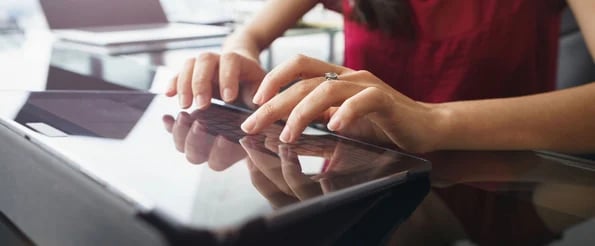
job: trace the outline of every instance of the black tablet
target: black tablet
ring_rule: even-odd
[[[213,242],[227,242],[252,226],[251,232],[283,228],[386,191],[430,171],[430,163],[417,157],[339,136],[332,133],[311,128],[306,129],[299,141],[293,144],[283,144],[277,139],[283,123],[274,124],[259,134],[247,135],[238,127],[251,112],[213,99],[209,109],[179,111],[176,99],[154,94],[127,91],[101,92],[46,91],[42,92],[0,92],[0,121],[3,131],[25,139],[28,144],[58,159],[60,164],[80,176],[91,180],[113,197],[132,207],[136,218],[148,224],[171,242],[198,235]]]

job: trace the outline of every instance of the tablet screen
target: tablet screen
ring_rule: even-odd
[[[58,92],[25,93],[0,92],[0,114],[5,124],[13,124],[36,144],[46,149],[117,193],[123,198],[148,211],[156,209],[182,224],[197,228],[218,228],[241,224],[251,219],[280,211],[290,212],[293,205],[326,197],[349,190],[355,194],[359,188],[372,181],[392,178],[390,182],[396,183],[408,173],[427,172],[430,164],[421,159],[390,150],[346,139],[321,130],[307,129],[295,144],[283,144],[277,139],[282,127],[281,123],[272,125],[260,134],[246,135],[239,126],[250,113],[213,100],[214,104],[206,110],[179,111],[176,99],[153,94],[129,92]]]

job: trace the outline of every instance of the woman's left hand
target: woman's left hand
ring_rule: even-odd
[[[439,130],[443,122],[438,105],[417,102],[403,95],[368,71],[356,71],[343,67],[300,55],[294,59],[278,66],[266,75],[254,98],[254,103],[261,105],[242,125],[242,129],[249,134],[257,133],[267,126],[280,119],[286,119],[286,124],[280,136],[280,140],[287,143],[295,142],[307,126],[314,121],[322,121],[331,130],[350,137],[381,143],[392,142],[404,150],[414,152],[425,152],[434,150],[442,132]],[[338,79],[326,80],[322,76],[329,72],[338,73]],[[301,80],[279,93],[280,89],[296,80]]]

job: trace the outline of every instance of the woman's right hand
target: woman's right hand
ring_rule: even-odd
[[[178,94],[180,107],[187,108],[191,106],[194,100],[199,109],[205,108],[210,105],[210,99],[218,96],[226,102],[233,102],[238,98],[240,83],[249,83],[249,91],[255,91],[264,77],[266,72],[262,69],[257,59],[251,58],[236,52],[225,52],[221,54],[208,52],[200,54],[198,57],[188,59],[180,73],[172,79],[165,95],[172,97]],[[252,95],[242,95],[251,98]]]

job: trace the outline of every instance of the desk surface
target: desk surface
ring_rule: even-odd
[[[424,184],[415,184],[412,189],[396,192],[373,209],[367,204],[354,204],[353,210],[367,211],[367,216],[361,217],[358,223],[339,237],[333,237],[340,243],[353,244],[384,243],[390,245],[443,245],[447,244],[528,245],[554,244],[559,245],[595,245],[595,188],[595,166],[593,162],[540,152],[526,151],[474,152],[434,152],[423,156],[433,162],[433,168],[429,178],[429,189],[424,189]],[[162,92],[167,81],[183,58],[206,50],[211,51],[217,48],[190,49],[117,57],[53,48],[51,43],[38,41],[31,37],[5,36],[0,38],[11,40],[12,48],[0,48],[0,67],[9,68],[0,70],[0,90],[44,90],[49,88],[44,79],[48,76],[48,65],[53,62],[65,68],[108,79],[118,85],[137,90],[149,90],[157,93]],[[170,68],[155,67],[156,74],[134,73],[134,66],[149,66],[170,64]],[[401,207],[408,201],[412,209],[404,222],[394,215],[403,211]],[[351,238],[349,234],[362,228],[373,228],[362,233],[370,237]],[[0,238],[20,238],[16,237],[3,237],[12,230],[0,230]],[[1,220],[5,225],[8,220]]]

